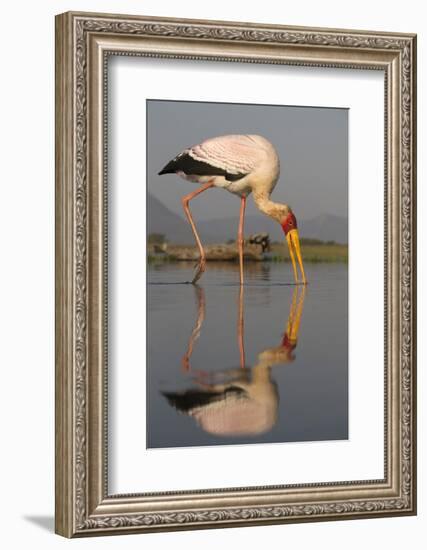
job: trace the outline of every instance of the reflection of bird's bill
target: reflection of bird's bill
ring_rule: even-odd
[[[298,292],[297,288],[295,288],[292,299],[291,305],[291,309],[289,315],[286,329],[285,334],[289,343],[295,348],[297,344],[299,330],[305,297],[305,287],[302,287],[302,290],[298,299]]]
[[[306,285],[306,279],[303,265],[300,245],[298,231],[297,229],[292,229],[287,233],[286,237],[289,249],[289,252],[294,272],[295,280],[298,284],[299,281],[295,257],[297,258],[302,277],[302,283]]]

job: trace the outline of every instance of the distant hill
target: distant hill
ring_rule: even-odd
[[[191,230],[187,222],[181,217],[170,210],[154,196],[148,193],[147,200],[147,217],[148,233],[158,233],[165,234],[167,239],[172,242],[181,243],[191,243],[193,238]]]
[[[328,241],[332,240],[338,243],[347,244],[348,242],[348,219],[346,218],[329,214],[323,214],[309,220],[302,220],[300,224],[300,236],[306,238],[316,238],[324,241]]]
[[[182,244],[188,244],[193,242],[192,232],[186,220],[170,210],[152,195],[148,193],[148,233],[163,233],[170,242]],[[326,214],[307,220],[298,220],[299,235],[303,238],[313,238],[325,241],[334,241],[340,243],[348,243],[348,223],[347,218]],[[196,222],[204,243],[225,242],[236,237],[238,220],[235,217]],[[272,240],[283,240],[283,233],[279,225],[268,217],[261,214],[245,217],[245,234],[268,232]]]
[[[332,240],[341,243],[348,243],[348,224],[345,218],[332,215],[321,215],[312,219],[306,220],[298,220],[298,226],[300,237],[305,238],[314,238],[325,241]],[[197,223],[200,230],[207,234],[216,236],[217,240],[223,241],[234,237],[237,230],[238,218],[226,218],[224,219],[211,220]],[[268,232],[272,240],[283,240],[283,233],[278,223],[265,216],[261,215],[248,216],[245,220],[245,234],[264,232]]]

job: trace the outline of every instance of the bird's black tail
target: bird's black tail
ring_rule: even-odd
[[[158,172],[158,175],[168,174],[169,173],[175,173],[177,168],[176,167],[176,163],[175,159],[167,163],[166,165],[162,170]]]

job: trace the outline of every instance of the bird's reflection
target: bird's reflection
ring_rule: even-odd
[[[197,312],[198,310],[196,321],[189,340],[187,350],[185,354],[182,359],[182,363],[184,371],[190,371],[190,358],[192,354],[195,342],[199,338],[202,326],[205,318],[206,308],[206,303],[205,292],[203,288],[198,286],[199,285],[194,285],[194,289],[196,294]]]
[[[265,349],[257,355],[256,364],[252,367],[246,366],[244,339],[244,287],[240,286],[238,293],[237,337],[240,359],[240,367],[211,373],[203,371],[193,371],[191,367],[191,357],[195,343],[200,335],[206,312],[206,300],[204,288],[196,286],[195,291],[197,307],[197,317],[188,344],[187,349],[182,359],[183,370],[191,375],[192,387],[181,392],[162,392],[170,404],[179,411],[193,418],[205,432],[219,436],[255,436],[271,430],[277,420],[279,400],[277,386],[271,375],[272,367],[289,363],[295,360],[295,354],[303,309],[306,289],[305,285],[294,288],[290,309],[281,342],[278,346]]]

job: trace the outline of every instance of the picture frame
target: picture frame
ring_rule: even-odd
[[[185,20],[136,16],[69,12],[56,16],[56,360],[55,417],[56,449],[55,532],[66,537],[72,537],[301,522],[416,515],[416,35],[410,34],[310,28],[233,22]],[[384,478],[374,479],[319,482],[140,493],[110,494],[108,490],[108,278],[107,161],[108,147],[108,84],[107,63],[110,56],[137,56],[142,58],[196,60],[205,64],[217,62],[245,63],[255,71],[258,65],[311,67],[329,69],[380,71],[384,78]]]

